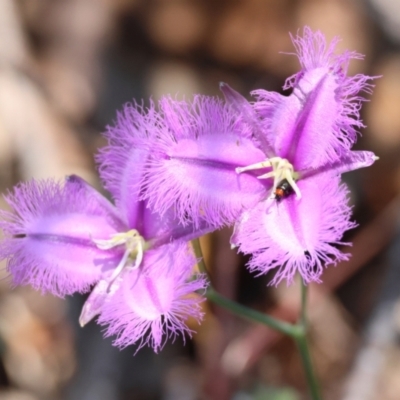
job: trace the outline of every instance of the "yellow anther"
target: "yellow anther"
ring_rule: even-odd
[[[143,259],[144,252],[146,249],[146,242],[136,229],[111,235],[110,239],[92,239],[93,241],[99,249],[106,250],[119,246],[125,246],[125,251],[120,261],[109,280],[110,288],[114,281],[126,266],[129,260],[134,261],[132,268],[135,269],[139,267]]]
[[[145,241],[143,237],[139,233],[135,228],[126,232],[123,232],[111,235],[110,239],[102,240],[104,239],[93,239],[93,241],[97,246],[99,248],[103,250],[107,250],[121,245],[125,245],[125,248],[130,251],[130,258],[135,259],[141,249],[143,250],[145,246]]]
[[[239,167],[235,169],[236,173],[240,174],[240,173],[251,170],[263,169],[266,168],[271,167],[273,170],[256,178],[260,179],[264,179],[273,178],[274,180],[272,191],[273,194],[279,185],[282,180],[286,180],[292,188],[295,193],[297,198],[300,199],[301,197],[301,193],[295,181],[298,179],[298,174],[294,170],[293,165],[286,159],[279,157],[272,157],[270,159],[244,167]]]

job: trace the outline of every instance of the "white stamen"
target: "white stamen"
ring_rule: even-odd
[[[250,170],[260,169],[265,168],[273,166],[272,165],[270,161],[273,159],[268,160],[267,158],[267,160],[244,167],[238,167],[234,170],[237,174]]]
[[[130,250],[128,248],[124,253],[123,257],[122,258],[117,266],[114,270],[110,278],[109,283],[110,281],[109,286],[111,286],[114,281],[122,271],[126,264],[128,260],[130,254]]]
[[[134,265],[130,268],[137,269],[141,264],[143,259],[146,243],[144,239],[137,230],[133,229],[126,232],[119,233],[112,235],[110,239],[92,239],[98,248],[102,250],[108,250],[115,247],[125,245],[125,251],[119,263],[108,280],[109,284],[108,289],[109,291],[113,283],[127,265],[129,259],[134,260]]]
[[[133,265],[133,269],[137,269],[140,266],[143,259],[144,251],[144,241],[138,244],[137,253],[134,266]]]
[[[235,170],[237,174],[247,171],[261,169],[271,167],[272,171],[257,177],[259,179],[263,179],[274,178],[272,193],[274,193],[281,181],[286,179],[289,184],[292,188],[296,195],[297,199],[301,199],[301,193],[299,188],[296,183],[296,179],[298,179],[298,174],[294,170],[293,165],[286,159],[279,157],[272,157],[272,158],[244,167],[237,167]]]

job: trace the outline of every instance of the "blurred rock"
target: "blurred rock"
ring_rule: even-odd
[[[162,62],[154,64],[147,78],[147,85],[148,91],[153,99],[158,99],[164,95],[170,95],[174,98],[182,99],[184,98],[188,100],[196,93],[202,92],[200,78],[194,69],[189,65],[177,62]]]
[[[222,61],[236,66],[267,67],[280,67],[286,69],[285,65],[281,63],[283,57],[279,53],[286,50],[290,44],[289,32],[290,28],[290,16],[287,12],[288,6],[291,2],[287,0],[277,2],[273,0],[249,0],[230,3],[221,14],[221,18],[216,24],[214,33],[210,43],[211,51],[214,57]],[[286,59],[286,64],[291,62]]]
[[[42,67],[42,73],[45,86],[53,100],[54,104],[59,111],[75,121],[85,121],[94,111],[97,95],[101,81],[101,66],[100,61],[103,50],[110,39],[113,29],[114,8],[109,0],[67,0],[55,2],[48,2],[46,7],[42,7],[31,22],[40,40],[41,50],[37,57]]]
[[[27,62],[27,48],[25,38],[22,31],[21,21],[15,1],[11,0],[2,0],[0,3],[0,64],[5,62],[20,66]]]
[[[339,36],[341,40],[338,44],[337,51],[351,50],[366,55],[368,57],[371,52],[371,45],[370,28],[366,19],[366,14],[362,2],[341,0],[304,0],[299,2],[299,7],[296,22],[296,29],[301,30],[304,25],[310,26],[313,30],[320,29],[330,41],[334,36]],[[352,75],[361,72],[365,72],[368,65],[366,62],[352,61],[349,67],[349,74]]]
[[[376,148],[378,152],[387,152],[392,153],[397,151],[400,147],[400,114],[399,110],[400,98],[400,55],[395,54],[384,57],[375,68],[374,73],[381,76],[375,83],[374,93],[370,103],[366,103],[366,122],[369,128],[368,141]]]
[[[368,0],[367,2],[371,5],[373,10],[373,14],[377,20],[381,28],[394,40],[398,43],[400,43],[400,0]]]
[[[398,400],[400,391],[400,382],[399,378],[400,370],[400,350],[399,346],[392,345],[388,347],[385,351],[385,364],[383,369],[378,383],[377,384],[376,393],[379,393],[380,400]]]
[[[162,400],[197,400],[200,387],[200,377],[201,379],[200,371],[193,365],[183,360],[181,362],[171,367],[168,371],[164,379],[164,384]]]
[[[69,60],[65,60],[65,54],[56,54],[60,51],[55,50],[55,54],[49,51],[47,60],[43,60],[41,67],[43,74],[46,78],[46,84],[49,94],[54,101],[54,103],[59,111],[76,121],[84,121],[93,113],[97,99],[93,85],[88,78],[86,73],[73,66]],[[98,75],[98,65],[93,66],[94,75]]]
[[[150,38],[164,51],[181,54],[192,50],[202,41],[207,25],[207,17],[202,7],[202,3],[198,1],[184,0],[176,0],[164,1],[160,0],[153,3],[147,13],[146,24]]]
[[[87,157],[74,133],[65,122],[56,113],[47,102],[39,88],[25,76],[10,69],[0,69],[0,120],[13,143],[13,150],[20,160],[20,172],[25,179],[33,177],[38,178],[44,178],[48,177],[63,178],[67,175],[75,173],[93,182],[94,180]]]
[[[5,391],[0,391],[0,400],[41,400],[40,398],[30,393],[20,390],[7,390]]]
[[[71,338],[65,330],[65,326],[59,315],[58,326],[53,324],[51,328],[46,323],[33,313],[30,307],[33,299],[41,295],[36,292],[31,294],[29,302],[24,295],[25,290],[19,290],[6,295],[0,305],[0,335],[5,344],[4,363],[8,377],[16,385],[37,394],[42,398],[50,394],[54,394],[62,383],[72,375],[74,366],[73,352],[71,346]],[[42,304],[42,313],[55,312],[51,302],[60,302],[57,298]]]

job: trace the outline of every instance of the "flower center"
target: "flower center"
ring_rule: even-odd
[[[301,193],[296,183],[299,177],[298,173],[294,171],[293,165],[286,159],[279,157],[273,157],[261,162],[257,163],[244,167],[237,167],[235,170],[237,174],[247,171],[261,169],[271,167],[273,170],[256,178],[260,179],[264,179],[273,178],[274,180],[273,186],[272,190],[273,198],[277,198],[277,191],[282,185],[282,183],[286,181],[296,194],[297,199],[301,199]]]
[[[132,269],[135,269],[139,267],[143,259],[144,251],[147,250],[148,246],[145,240],[135,228],[131,230],[111,235],[110,239],[92,239],[98,248],[102,250],[107,250],[119,246],[125,246],[125,251],[122,258],[110,277],[108,289],[109,291],[113,283],[125,267],[129,261],[134,261]]]

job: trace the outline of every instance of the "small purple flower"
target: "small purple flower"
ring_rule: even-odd
[[[1,226],[6,236],[0,244],[0,256],[8,261],[7,267],[12,276],[15,285],[30,284],[36,288],[62,296],[76,292],[85,292],[95,285],[82,310],[80,321],[82,326],[99,314],[101,323],[108,325],[107,334],[119,333],[115,343],[123,347],[138,341],[142,345],[148,342],[157,352],[162,346],[165,338],[190,331],[184,322],[190,315],[199,320],[203,317],[199,304],[203,300],[192,293],[206,288],[206,282],[203,276],[192,273],[197,260],[186,242],[211,230],[204,224],[194,230],[193,226],[180,227],[167,211],[162,219],[147,207],[146,201],[139,201],[141,175],[148,155],[148,151],[130,146],[133,128],[137,135],[146,135],[148,119],[126,114],[120,114],[118,124],[108,132],[110,144],[99,157],[101,174],[107,186],[116,200],[117,206],[113,205],[83,180],[75,176],[68,177],[64,185],[50,180],[39,182],[33,181],[17,186],[7,199],[14,212],[2,212]]]
[[[237,109],[242,108],[249,111],[243,118],[251,125],[266,155],[266,161],[237,169],[238,174],[270,167],[272,171],[259,175],[259,179],[273,178],[272,195],[255,208],[244,212],[235,227],[232,243],[245,253],[253,255],[249,263],[250,270],[264,273],[276,267],[277,272],[271,283],[276,284],[284,279],[291,283],[296,272],[300,273],[305,282],[320,281],[323,267],[348,258],[336,248],[344,232],[355,225],[350,221],[351,211],[347,204],[347,191],[338,178],[341,173],[371,165],[377,158],[372,152],[349,150],[356,137],[356,128],[364,126],[359,118],[359,109],[362,98],[357,95],[360,90],[370,91],[371,87],[367,82],[370,78],[360,74],[350,78],[346,76],[347,65],[351,58],[361,58],[359,54],[348,52],[336,56],[333,52],[337,39],[327,46],[321,32],[314,33],[308,28],[304,28],[304,37],[293,38],[303,70],[287,80],[284,89],[294,89],[289,97],[261,90],[253,92],[259,100],[254,103],[253,112],[246,100],[227,86],[221,87],[227,99]]]
[[[289,97],[263,90],[254,91],[257,102],[251,104],[225,84],[220,85],[228,105],[209,98],[199,97],[190,105],[166,98],[160,101],[160,112],[151,116],[156,121],[151,136],[152,150],[146,166],[142,197],[148,199],[149,205],[162,214],[175,205],[176,214],[182,223],[193,222],[197,225],[204,220],[216,227],[226,224],[236,224],[232,242],[240,251],[254,255],[249,265],[252,270],[264,273],[273,268],[279,268],[273,283],[278,283],[284,278],[290,282],[298,270],[306,282],[318,281],[324,265],[333,264],[347,257],[337,249],[344,231],[352,227],[345,188],[339,179],[341,173],[371,165],[377,159],[372,152],[350,150],[357,136],[357,129],[363,127],[359,114],[363,98],[358,95],[360,91],[371,92],[370,77],[364,75],[346,76],[349,60],[362,57],[353,51],[335,55],[334,50],[337,38],[328,46],[322,33],[305,28],[303,36],[293,38],[302,70],[287,80],[284,89],[293,89]]]

